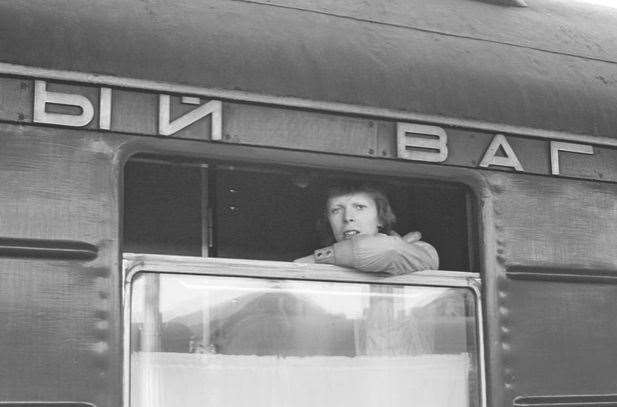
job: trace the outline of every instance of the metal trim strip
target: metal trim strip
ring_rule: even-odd
[[[5,407],[96,407],[94,404],[87,402],[61,401],[0,401],[0,406]]]
[[[424,271],[395,276],[388,276],[384,274],[375,274],[361,273],[354,270],[332,265],[253,260],[232,259],[150,254],[141,254],[125,253],[123,257],[126,269],[124,284],[129,284],[134,275],[142,271],[165,273],[192,274],[241,277],[278,278],[301,280],[403,285],[408,284],[460,287],[470,287],[478,283],[479,274],[475,273],[437,270],[433,271]]]
[[[19,258],[41,258],[52,259],[75,260],[94,260],[98,255],[98,248],[91,244],[84,242],[60,240],[26,239],[0,237],[0,257]]]
[[[476,0],[486,3],[503,6],[508,7],[527,7],[526,1],[522,0]]]
[[[571,265],[567,267],[559,267],[540,265],[536,266],[532,265],[511,265],[506,267],[506,274],[508,278],[516,280],[529,280],[546,281],[592,283],[609,283],[613,284],[617,283],[617,270],[608,268],[591,268],[587,266],[581,266]]]
[[[562,140],[611,147],[617,147],[617,138],[593,136],[504,124],[499,124],[473,120],[410,112],[391,109],[321,101],[291,97],[268,95],[242,91],[202,87],[150,80],[129,78],[110,75],[51,69],[5,63],[0,62],[0,75],[8,75],[41,79],[84,83],[92,85],[127,88],[157,92],[201,96],[205,97],[304,109],[352,115],[356,115],[401,121],[418,122],[457,127],[552,140]]]
[[[513,404],[514,407],[582,407],[586,406],[601,407],[617,407],[617,394],[608,394],[604,395],[569,395],[547,396],[519,396],[514,399]]]

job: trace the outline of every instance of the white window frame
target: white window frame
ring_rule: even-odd
[[[417,272],[403,275],[384,277],[380,275],[358,272],[351,269],[330,265],[267,261],[145,254],[123,253],[122,274],[123,288],[122,292],[123,318],[123,407],[130,407],[130,352],[131,290],[134,277],[141,272],[169,274],[191,274],[195,275],[295,280],[327,282],[362,283],[374,284],[430,286],[468,288],[472,290],[476,298],[476,323],[477,327],[476,338],[478,347],[477,364],[479,370],[480,400],[481,407],[486,407],[486,389],[481,284],[480,275],[476,273],[434,270]]]

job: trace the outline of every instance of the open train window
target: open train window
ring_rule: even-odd
[[[326,189],[331,184],[360,181],[376,185],[385,192],[397,217],[395,231],[402,235],[411,231],[421,231],[423,240],[436,247],[440,257],[440,269],[462,271],[471,271],[473,267],[471,200],[467,189],[460,185],[399,178],[372,177],[366,174],[336,173],[315,170],[268,166],[250,166],[237,163],[185,162],[149,157],[137,157],[126,164],[124,190],[124,252],[267,260],[289,261],[309,254],[325,244],[316,225],[323,215]]]
[[[484,407],[483,388],[481,301],[476,273],[465,273],[473,267],[470,209],[471,200],[465,187],[453,184],[351,173],[337,173],[305,168],[249,165],[223,162],[189,162],[143,156],[128,162],[125,168],[124,199],[124,326],[126,349],[126,407],[159,406],[206,406],[417,405]],[[394,230],[401,234],[416,230],[440,252],[442,270],[407,274],[389,280],[372,273],[359,273],[338,267],[289,263],[323,245],[316,223],[323,218],[327,187],[349,182],[377,185],[388,197],[398,220]]]

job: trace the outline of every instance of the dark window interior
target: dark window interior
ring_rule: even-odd
[[[199,167],[178,165],[163,163],[134,161],[127,163],[125,168],[124,209],[124,251],[131,252],[201,256],[202,250],[201,172]]]
[[[337,174],[293,168],[251,167],[221,163],[195,164],[138,159],[127,163],[125,170],[124,251],[130,252],[201,256],[205,252],[214,257],[288,261],[310,254],[315,249],[323,246],[316,225],[322,215],[327,186],[347,180],[357,183],[359,179],[378,186],[385,192],[398,219],[395,229],[400,235],[416,230],[421,232],[424,240],[436,247],[440,256],[440,269],[470,271],[474,266],[470,239],[472,228],[469,193],[466,188],[453,184],[368,176],[364,174]],[[205,211],[210,207],[210,217]]]

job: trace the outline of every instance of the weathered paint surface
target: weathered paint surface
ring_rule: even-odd
[[[529,7],[523,8],[494,7],[480,2],[452,0],[423,1],[403,0],[360,2],[353,0],[341,0],[334,2],[327,0],[308,0],[299,5],[297,1],[289,0],[266,0],[258,2],[286,7],[294,7],[309,11],[330,14],[443,33],[485,41],[502,43],[522,47],[530,47],[553,52],[572,54],[584,57],[616,62],[617,46],[608,34],[614,30],[614,21],[617,11],[614,6],[593,2],[573,0],[567,2],[535,1],[526,1]],[[589,25],[589,21],[593,21],[593,28]],[[499,0],[492,3],[499,4]]]
[[[612,283],[593,280],[594,275],[616,275],[615,185],[514,174],[496,174],[472,169],[346,157],[190,141],[2,124],[0,128],[0,224],[3,238],[78,241],[97,246],[99,255],[94,261],[2,258],[0,297],[1,348],[8,349],[0,367],[0,399],[5,400],[84,400],[102,407],[120,406],[121,393],[118,190],[122,164],[113,158],[120,151],[150,151],[196,157],[209,157],[267,162],[471,183],[479,201],[479,234],[487,304],[489,357],[490,405],[509,406],[517,396],[616,393],[614,350],[616,292]],[[386,109],[502,125],[614,138],[617,119],[614,9],[584,6],[574,2],[532,1],[527,9],[511,9],[457,0],[376,2],[364,3],[305,1],[300,5],[280,0],[277,5],[238,1],[133,2],[106,0],[76,7],[71,1],[4,2],[0,5],[1,63],[115,76]],[[117,90],[121,106],[116,119],[130,123],[139,108],[157,103],[149,93],[135,95]],[[397,150],[389,136],[394,123],[377,120],[376,151],[385,157]],[[228,137],[231,143],[273,145],[241,125]],[[32,91],[20,82],[0,92],[2,106]],[[18,110],[1,110],[12,121],[27,122],[34,116],[31,106]],[[545,280],[514,280],[509,270],[523,266]],[[127,129],[129,133],[156,132],[154,122]],[[583,279],[577,285],[559,278],[573,270]],[[367,145],[335,142],[333,147],[365,150]],[[280,137],[277,146],[292,147],[294,138]],[[291,119],[281,134],[295,131],[299,123]],[[549,158],[536,155],[531,166],[540,166]]]
[[[489,302],[489,321],[500,321],[491,327],[491,336],[494,341],[492,351],[501,361],[500,373],[504,391],[504,405],[509,405],[514,397],[528,395],[560,395],[611,394],[617,385],[613,373],[617,352],[612,343],[617,332],[617,287],[614,278],[617,274],[617,259],[614,254],[617,232],[617,188],[609,184],[597,184],[572,180],[560,181],[535,177],[492,174],[488,177],[493,224],[492,231],[495,247],[494,270],[486,270],[486,277],[494,302]],[[526,278],[510,273],[525,268]],[[577,280],[567,280],[573,273]]]
[[[64,245],[63,241],[83,242],[98,249],[98,256],[67,255],[63,257],[32,249],[27,253],[0,258],[0,323],[2,330],[0,345],[3,355],[0,365],[0,399],[19,401],[87,401],[100,406],[120,406],[120,306],[118,262],[118,180],[112,159],[117,139],[94,137],[39,128],[0,125],[0,185],[0,235],[7,244],[16,239],[38,239],[30,242],[30,246],[66,247],[80,247],[79,243]]]

